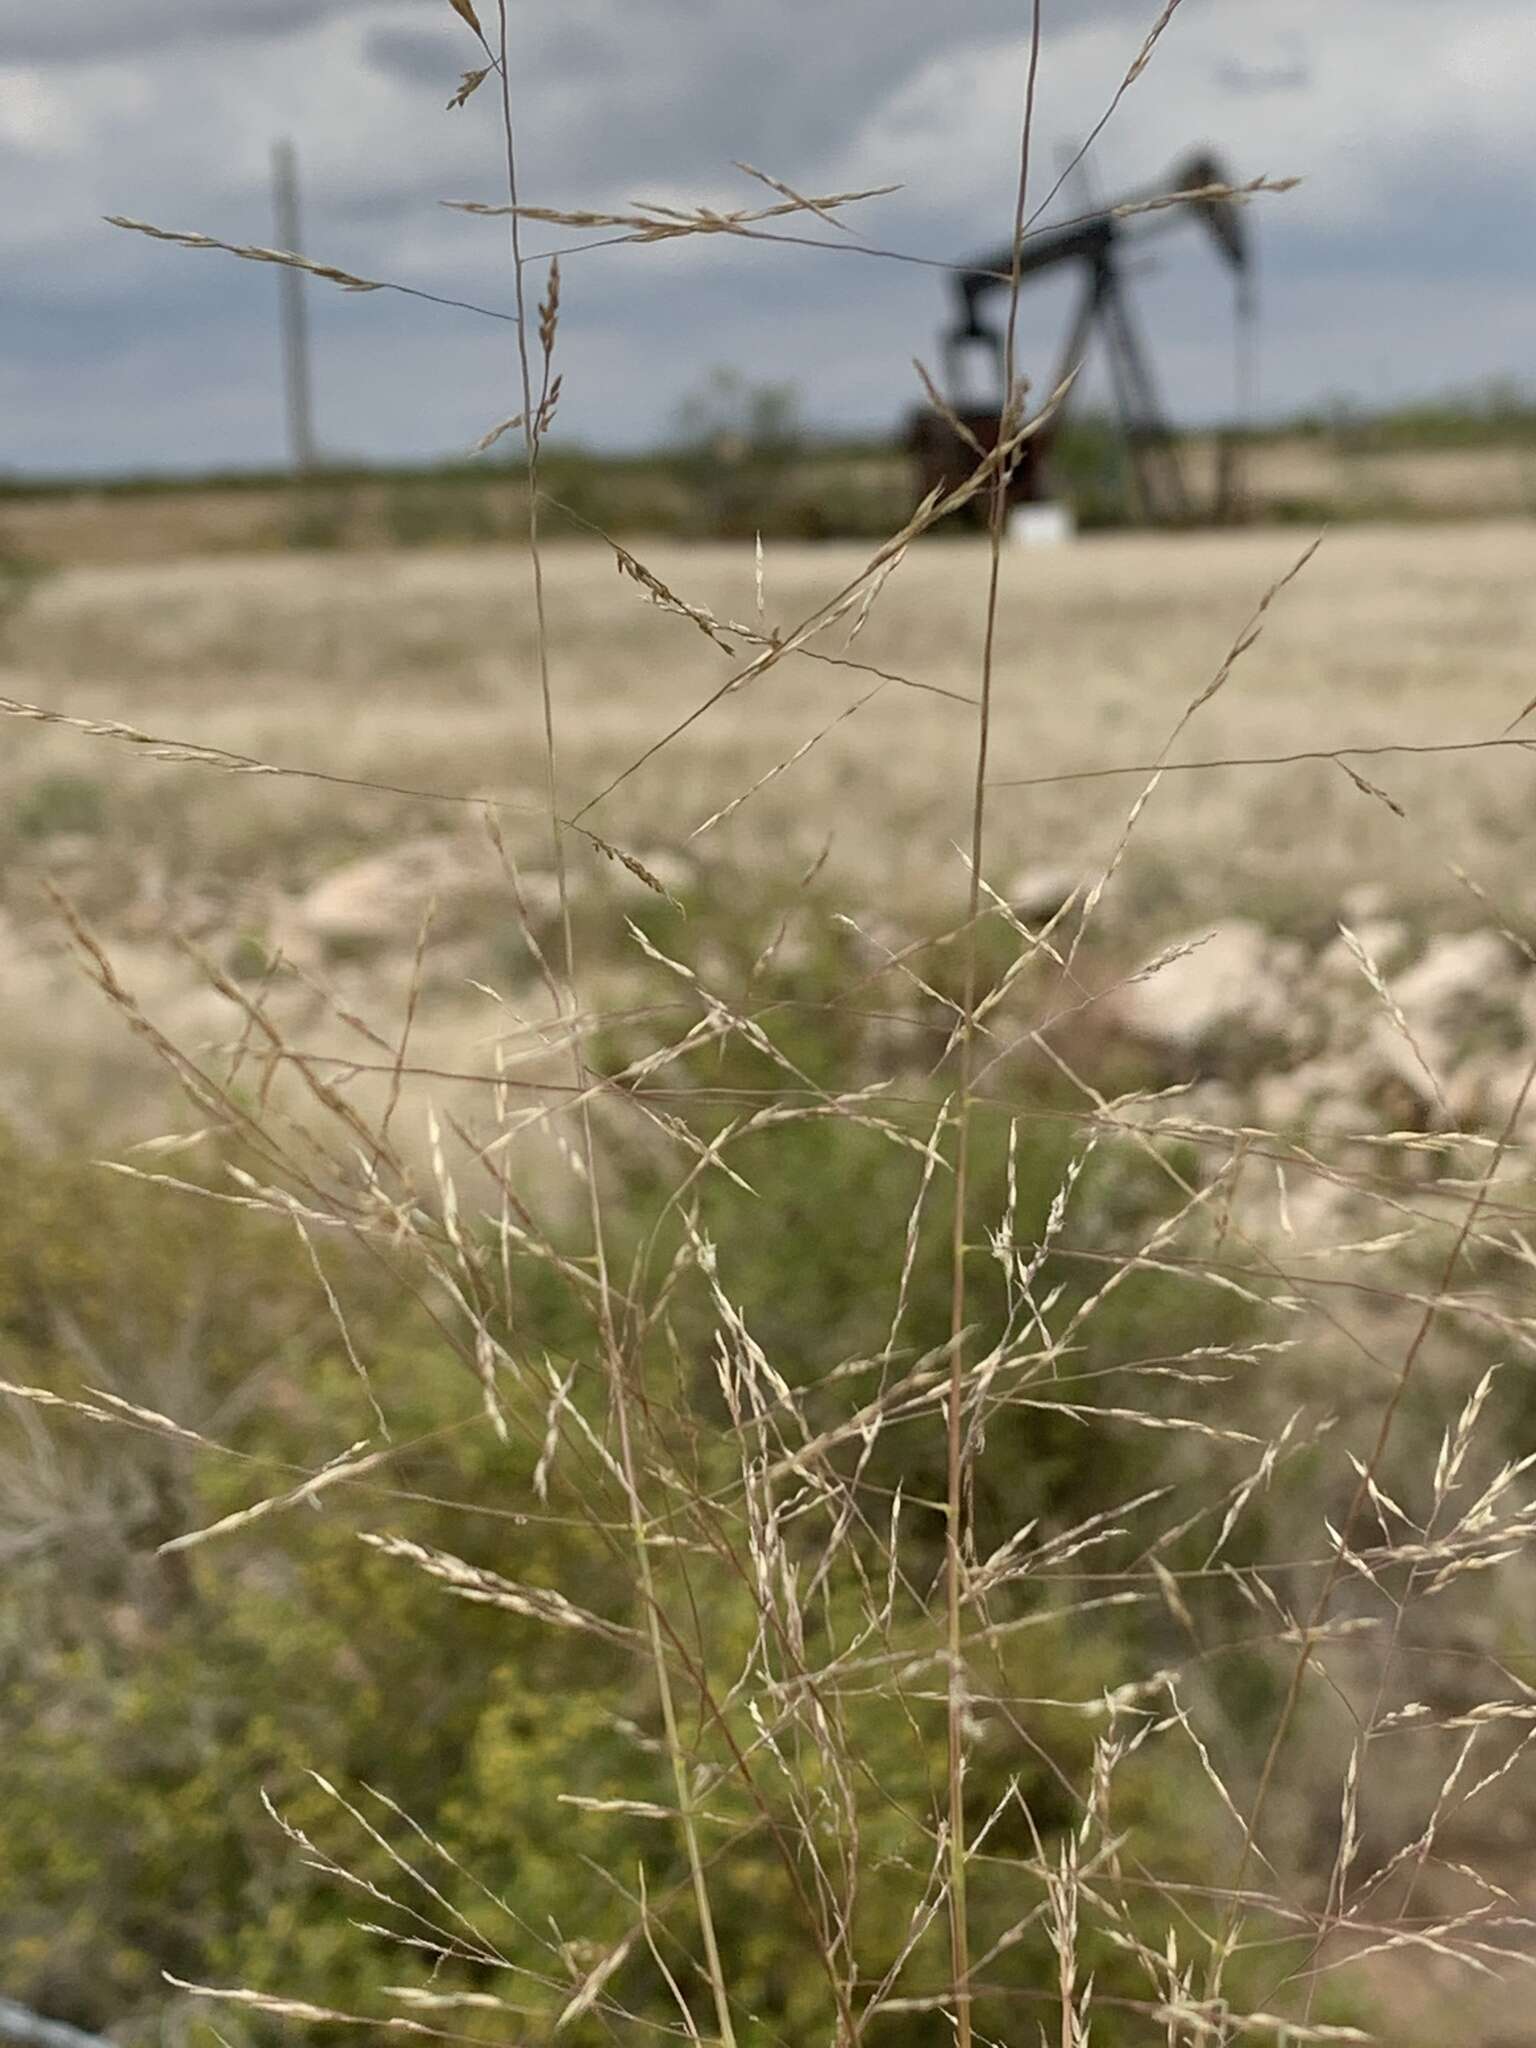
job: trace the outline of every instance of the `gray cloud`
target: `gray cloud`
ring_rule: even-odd
[[[617,6],[610,0],[573,0],[558,12],[520,22],[513,69],[540,81],[540,92],[521,109],[524,127],[541,142],[540,159],[563,166],[586,188],[617,180],[629,191],[637,179],[717,174],[736,157],[799,166],[834,153],[860,109],[876,103],[925,61],[957,43],[1006,34],[1019,23],[1018,0],[970,0],[962,38],[950,18],[925,6],[891,5],[889,0],[839,0],[832,16],[823,0],[709,0],[648,0],[648,4]],[[367,35],[367,58],[383,73],[425,90],[456,84],[455,48],[423,28],[379,24]],[[1133,0],[1096,0],[1083,15],[1106,19],[1138,11]]]
[[[1234,59],[1216,66],[1215,76],[1218,83],[1228,91],[1237,94],[1294,94],[1304,92],[1312,81],[1311,67],[1303,57],[1288,62],[1259,66],[1249,65]]]
[[[95,0],[53,0],[51,5],[12,9],[0,26],[0,64],[87,64],[130,53],[141,55],[186,42],[207,45],[237,44],[249,38],[279,35],[357,8],[367,0],[240,0],[210,18],[210,9],[196,0],[115,0],[105,9]]]

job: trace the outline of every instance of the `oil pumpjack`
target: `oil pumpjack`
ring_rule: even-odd
[[[936,486],[953,487],[972,475],[978,460],[975,443],[988,452],[997,442],[1005,369],[1005,331],[995,315],[1017,276],[1022,287],[1065,269],[1076,269],[1082,278],[1077,304],[1054,376],[1034,393],[1038,403],[1081,363],[1096,336],[1104,347],[1128,457],[1135,517],[1152,524],[1185,524],[1203,517],[1236,517],[1241,497],[1233,440],[1222,441],[1213,511],[1202,512],[1193,498],[1173,433],[1160,404],[1149,358],[1130,305],[1125,276],[1126,258],[1172,226],[1193,218],[1208,231],[1235,281],[1235,331],[1241,364],[1254,317],[1253,254],[1242,207],[1230,196],[1231,182],[1215,156],[1201,150],[1181,161],[1160,185],[1065,224],[1026,236],[1017,253],[1010,245],[954,273],[954,317],[942,340],[946,398],[955,420],[936,407],[923,408],[911,421],[909,437],[924,494]],[[1067,407],[1064,400],[1048,423],[1023,443],[1006,485],[1008,506],[1038,502],[1050,496],[1051,451]],[[996,395],[980,406],[965,393],[967,359],[984,353]],[[987,519],[989,493],[983,491],[967,508],[981,524]]]

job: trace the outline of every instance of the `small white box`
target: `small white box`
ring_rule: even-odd
[[[1027,546],[1059,546],[1074,540],[1076,531],[1074,514],[1070,505],[1057,501],[1019,505],[1012,509],[1008,517],[1006,532],[1011,543]]]

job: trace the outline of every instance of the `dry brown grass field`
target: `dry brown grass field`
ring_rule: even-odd
[[[534,893],[549,887],[526,568],[482,549],[214,558],[70,569],[41,581],[11,617],[2,648],[7,697],[328,776],[510,801],[505,830]],[[113,740],[13,723],[2,778],[11,831],[4,894],[11,973],[49,978],[52,923],[38,881],[53,874],[131,957],[149,991],[207,1006],[176,939],[237,933],[390,1004],[402,1001],[422,912],[437,901],[432,1029],[457,1040],[480,1025],[462,976],[493,977],[499,872],[474,805],[156,762]],[[824,882],[847,914],[919,928],[960,902],[975,681],[986,547],[942,542],[910,553],[850,646],[847,623],[708,712],[592,809],[586,822],[673,880],[747,874],[792,880],[824,855]],[[1220,536],[1122,536],[1005,557],[990,822],[994,885],[1042,867],[1091,878],[1113,853],[1146,774],[1073,779],[1077,770],[1152,763],[1267,589],[1296,562],[1304,536],[1263,528]],[[1263,634],[1173,746],[1172,762],[1495,738],[1524,706],[1536,602],[1523,523],[1336,530],[1269,612]],[[1139,817],[1110,901],[1116,929],[1147,951],[1194,920],[1238,913],[1287,929],[1329,927],[1346,891],[1380,883],[1396,905],[1458,913],[1449,859],[1472,869],[1515,915],[1529,904],[1524,753],[1499,750],[1360,759],[1408,815],[1399,819],[1326,760],[1169,774]],[[649,603],[596,543],[552,548],[548,571],[563,725],[562,796],[572,811],[596,796],[733,673],[719,646]],[[136,1120],[143,1105],[118,1085],[132,1047],[85,990],[7,1009],[12,1092]],[[757,620],[750,548],[637,544],[637,553],[677,594],[727,620]],[[863,566],[857,547],[780,545],[765,551],[765,627],[790,629]],[[594,890],[644,893],[599,856],[585,857],[577,879]],[[728,818],[700,833],[712,813],[751,792]]]
[[[534,893],[549,887],[526,569],[519,562],[470,550],[211,558],[67,570],[41,581],[8,621],[4,693],[16,700],[326,775],[509,801],[505,830]],[[11,973],[46,975],[52,925],[37,883],[56,875],[161,994],[198,985],[175,939],[232,933],[398,1002],[429,897],[449,972],[433,984],[438,1028],[476,1028],[463,974],[494,978],[497,867],[474,805],[162,763],[112,739],[14,722],[1,775],[11,829],[3,892]],[[964,822],[986,547],[948,542],[912,551],[849,646],[847,624],[714,707],[592,809],[586,821],[680,885],[690,876],[796,876],[825,854],[824,883],[850,916],[939,924],[962,898]],[[1263,528],[1219,536],[1124,536],[1005,556],[992,773],[991,880],[1004,890],[1021,869],[1102,870],[1147,775],[1073,779],[1077,770],[1153,763],[1266,590],[1296,561],[1304,536]],[[1525,705],[1536,600],[1524,523],[1338,529],[1279,598],[1221,694],[1182,731],[1171,762],[1496,738]],[[1527,759],[1519,749],[1358,759],[1407,817],[1371,800],[1330,760],[1168,774],[1140,816],[1109,901],[1115,928],[1146,950],[1195,920],[1240,913],[1288,931],[1329,927],[1346,892],[1379,885],[1396,906],[1462,918],[1449,860],[1472,870],[1516,918],[1529,908]],[[562,798],[572,812],[596,796],[733,673],[718,645],[650,604],[596,543],[549,551],[554,666],[563,709]],[[86,992],[7,1007],[11,1087],[50,1101],[106,1099],[135,1120],[114,1079],[131,1048]],[[756,621],[750,548],[635,544],[672,590],[725,620]],[[863,564],[859,549],[782,545],[765,552],[764,623],[791,628]],[[577,856],[579,886],[644,894],[598,855]],[[701,834],[706,819],[761,783],[730,816]]]

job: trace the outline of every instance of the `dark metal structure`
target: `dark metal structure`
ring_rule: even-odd
[[[1008,246],[954,274],[955,316],[943,342],[947,402],[968,433],[986,450],[996,445],[1005,371],[1005,323],[999,317],[1016,273],[1021,286],[1069,267],[1083,276],[1079,299],[1055,373],[1036,398],[1056,388],[1083,360],[1096,335],[1105,347],[1116,404],[1127,446],[1137,516],[1152,523],[1186,523],[1198,516],[1174,438],[1159,401],[1147,351],[1129,304],[1124,275],[1125,256],[1182,219],[1196,218],[1208,231],[1235,277],[1238,342],[1243,349],[1253,313],[1252,252],[1241,207],[1220,195],[1231,183],[1219,161],[1202,151],[1182,161],[1159,186],[1076,221],[1026,237],[1017,254]],[[978,459],[974,448],[941,411],[927,407],[913,418],[910,437],[925,492],[940,484],[951,488],[972,474]],[[1007,484],[1010,505],[1048,497],[1050,448],[1063,420],[1063,406],[1047,427],[1025,443]],[[1234,446],[1223,447],[1217,483],[1215,517],[1233,517],[1239,494]],[[982,406],[965,398],[966,359],[983,354],[995,396]],[[987,518],[985,493],[974,503],[977,518]]]

